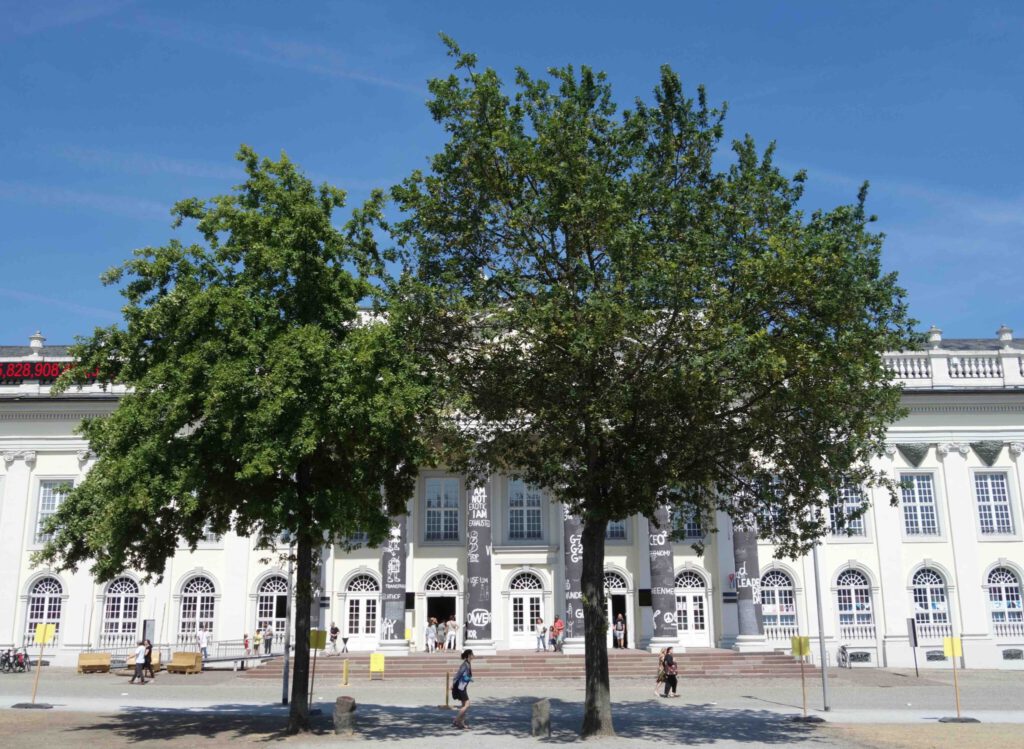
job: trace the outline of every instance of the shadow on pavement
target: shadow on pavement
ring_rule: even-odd
[[[809,726],[790,722],[787,716],[766,710],[724,709],[709,705],[690,704],[683,700],[651,703],[620,703],[614,707],[614,722],[619,739],[675,744],[699,745],[727,741],[757,745],[790,745],[822,741]],[[245,737],[273,741],[286,736],[287,708],[274,704],[262,709],[257,706],[226,704],[193,711],[165,708],[131,708],[117,714],[99,717],[98,722],[72,730],[83,732],[112,732],[132,741],[172,740],[188,737]],[[395,706],[364,703],[357,706],[357,733],[366,740],[437,739],[463,733],[449,726],[454,712],[431,706]],[[471,727],[468,735],[528,739],[533,698],[478,700],[472,704],[467,721]],[[546,743],[569,743],[577,740],[584,707],[578,702],[551,699],[552,736]],[[325,705],[323,714],[311,718],[314,734],[333,733],[330,703]]]

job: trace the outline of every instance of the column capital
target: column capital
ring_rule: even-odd
[[[37,455],[36,451],[30,450],[17,451],[12,450],[4,452],[2,456],[6,466],[10,467],[13,462],[20,458],[25,462],[28,467],[33,467],[36,462]]]
[[[960,442],[951,442],[947,443],[940,443],[937,447],[939,454],[945,456],[957,452],[961,457],[965,457],[970,453],[970,448],[969,444]]]
[[[1010,442],[1009,447],[1010,453],[1015,457],[1019,457],[1024,451],[1024,442]]]

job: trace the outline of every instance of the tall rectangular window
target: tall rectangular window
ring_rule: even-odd
[[[834,535],[857,537],[862,537],[866,535],[866,530],[863,516],[852,518],[855,513],[860,510],[864,503],[864,498],[859,487],[855,485],[844,484],[839,490],[838,501],[831,511],[832,515],[831,532]],[[847,519],[841,528],[839,521],[841,517]]]
[[[52,539],[52,534],[43,533],[42,529],[45,521],[57,512],[57,510],[67,496],[67,490],[70,482],[66,480],[42,480],[39,486],[39,496],[35,542],[39,544],[45,543]]]
[[[1014,534],[1014,527],[1006,473],[997,472],[975,473],[975,491],[982,535],[1010,535]]]
[[[542,501],[542,493],[539,488],[531,486],[520,480],[509,480],[509,538],[515,540],[540,540],[542,536],[542,513],[541,509]]]
[[[938,516],[932,474],[901,474],[901,491],[905,533],[909,536],[939,536]]]
[[[459,480],[455,478],[432,478],[426,480],[426,500],[425,541],[459,541]]]
[[[627,536],[626,533],[626,520],[619,520],[617,521],[609,521],[606,531],[606,539],[611,540],[625,540]]]

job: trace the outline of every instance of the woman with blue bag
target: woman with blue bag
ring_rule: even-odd
[[[467,690],[469,683],[473,680],[471,664],[474,654],[470,648],[461,653],[462,663],[457,672],[451,688],[452,697],[462,703],[461,708],[453,720],[452,725],[457,728],[464,729],[468,728],[465,722],[465,716],[468,710],[470,703]]]

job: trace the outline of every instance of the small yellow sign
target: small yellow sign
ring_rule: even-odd
[[[408,628],[406,628],[405,633],[405,639],[408,640],[412,640],[413,636],[412,634],[412,630]]]
[[[385,656],[380,653],[372,653],[370,657],[370,673],[379,673],[383,674],[385,669]]]
[[[309,638],[310,648],[319,650],[326,648],[327,634],[327,630],[311,630]]]
[[[35,630],[35,643],[41,645],[50,644],[54,639],[56,632],[56,624],[38,624]]]
[[[791,640],[792,655],[797,657],[810,656],[810,638],[807,636],[793,636]]]
[[[961,638],[947,637],[944,640],[944,655],[947,657],[962,657],[962,642]]]

